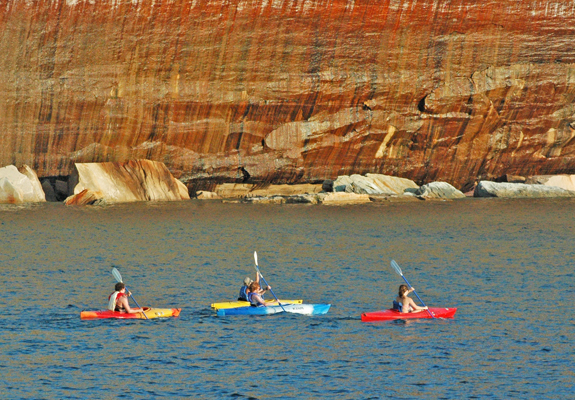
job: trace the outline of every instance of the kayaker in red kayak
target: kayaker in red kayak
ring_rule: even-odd
[[[409,289],[405,284],[399,285],[398,297],[394,300],[393,305],[393,309],[398,311],[402,313],[406,313],[423,311],[428,309],[428,307],[421,307],[416,304],[408,295],[416,289],[413,288]]]
[[[266,301],[263,297],[265,290],[261,289],[258,282],[252,282],[250,286],[248,295],[248,299],[251,305],[257,307],[262,306],[266,306],[270,304],[274,304],[276,301]],[[271,287],[268,285],[266,290],[271,290]]]
[[[126,293],[125,285],[121,282],[117,282],[115,286],[115,291],[109,297],[108,310],[133,314],[134,313],[142,312],[144,310],[141,308],[131,308],[128,301],[128,297],[132,294],[129,292]]]

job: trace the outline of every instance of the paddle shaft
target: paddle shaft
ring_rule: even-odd
[[[416,296],[424,307],[426,307],[426,305],[424,303],[410,284],[403,274],[401,274],[402,277],[405,281],[409,288],[413,289],[413,291]],[[431,313],[429,309],[426,310],[432,318],[435,318],[433,314]]]
[[[271,288],[270,287],[270,291],[278,303],[282,308],[285,312],[286,311],[283,306],[280,302],[278,298],[275,294]],[[258,272],[261,278],[265,285],[269,287],[270,286],[265,279],[258,270]]]
[[[143,311],[143,308],[139,306],[139,305],[131,293],[130,294],[130,296],[138,308],[141,308]],[[127,289],[129,288],[125,287],[126,291],[131,292]]]
[[[255,268],[258,275],[262,280],[267,287],[270,287],[270,291],[284,312],[287,312],[269,285],[261,273],[258,266],[257,257],[257,252],[254,252]]]

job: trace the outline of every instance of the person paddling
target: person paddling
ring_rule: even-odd
[[[408,295],[416,289],[413,288],[409,289],[407,285],[403,284],[399,286],[398,294],[397,298],[393,302],[393,309],[398,311],[401,313],[406,313],[424,311],[428,309],[428,307],[421,307],[416,304]]]
[[[130,292],[126,292],[125,286],[123,282],[118,282],[115,286],[115,290],[109,297],[108,310],[112,311],[128,313],[134,313],[143,312],[143,308],[131,308],[129,305],[128,298],[131,294]]]
[[[250,285],[254,282],[251,278],[247,277],[243,280],[244,285],[240,288],[239,296],[238,297],[238,301],[249,301],[249,297],[248,297],[250,290]],[[259,284],[260,279],[259,274],[256,273],[256,278],[255,282]],[[268,285],[268,288],[264,290],[264,292],[267,290],[271,289]]]
[[[263,297],[265,290],[262,290],[258,282],[252,282],[249,289],[248,299],[251,306],[261,307],[277,303],[274,301],[266,301]],[[267,286],[267,290],[271,290],[271,286]]]

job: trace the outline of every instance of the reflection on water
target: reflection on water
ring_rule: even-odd
[[[567,398],[574,392],[572,366],[574,319],[570,308],[557,309],[558,300],[567,305],[573,297],[574,219],[573,200],[528,200],[468,199],[454,202],[422,202],[411,204],[373,204],[348,207],[224,204],[209,202],[141,203],[99,207],[65,207],[60,204],[0,206],[0,276],[4,295],[0,299],[1,398],[146,398],[171,396],[178,398],[408,398]],[[258,250],[260,268],[278,296],[286,298],[301,298],[310,303],[332,302],[329,314],[315,317],[291,315],[217,318],[209,308],[211,302],[234,299],[245,275],[254,278],[253,250]],[[454,320],[422,320],[362,324],[360,313],[389,307],[401,281],[388,264],[394,258],[427,305],[459,307]],[[110,271],[115,264],[140,305],[183,308],[180,318],[144,321],[80,321],[79,311],[104,308],[115,281]]]

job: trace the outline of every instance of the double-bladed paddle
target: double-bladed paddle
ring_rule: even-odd
[[[261,273],[259,269],[258,264],[257,252],[255,250],[254,252],[255,268],[257,273],[261,278],[265,284],[265,285],[269,287],[270,286],[265,279]],[[284,312],[287,312],[283,306],[280,302],[278,298],[270,287],[270,291]]]
[[[113,275],[117,281],[118,282],[123,283],[122,277],[119,271],[114,267],[113,266],[112,273]],[[130,296],[137,306],[138,308],[142,309],[142,312],[146,319],[149,319],[142,308],[139,305],[131,293],[130,294]],[[127,287],[124,288],[129,292],[129,291]]]
[[[403,274],[401,269],[395,260],[391,260],[391,265],[398,274],[404,279],[407,284],[409,288],[413,289],[413,291],[423,306],[426,307],[424,303],[410,284],[407,280]],[[432,318],[435,318],[433,314],[427,308],[427,311]]]

